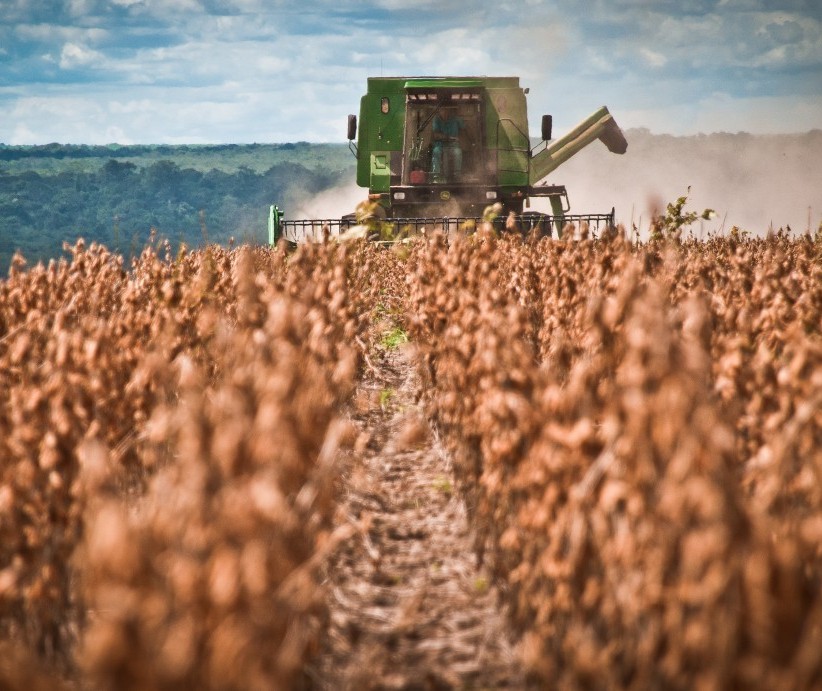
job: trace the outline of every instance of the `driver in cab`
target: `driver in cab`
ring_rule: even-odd
[[[461,132],[466,128],[463,118],[459,117],[454,107],[445,107],[434,117],[433,127],[432,173],[434,183],[440,182],[453,181],[460,178],[462,170],[462,151],[459,140]]]

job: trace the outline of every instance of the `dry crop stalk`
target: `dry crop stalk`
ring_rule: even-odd
[[[525,259],[504,242],[460,244],[446,252],[437,239],[422,253],[410,294],[414,337],[421,342],[420,366],[430,388],[427,398],[431,415],[446,435],[481,538],[479,550],[489,549],[518,624],[526,633],[526,652],[538,677],[564,687],[608,686],[623,687],[750,684],[801,688],[820,681],[818,634],[819,611],[820,504],[814,481],[820,445],[819,281],[818,246],[781,237],[746,242],[660,243],[634,249],[616,236],[604,242],[555,243],[536,259]],[[761,395],[773,401],[738,418],[734,399],[713,394],[745,385],[745,376],[772,359],[785,364],[772,369]],[[763,495],[746,480],[753,466],[739,451],[759,451],[782,460],[768,464]],[[738,287],[748,285],[757,312],[747,349],[740,350],[735,327],[751,323]],[[530,356],[535,323],[543,368]],[[763,435],[751,446],[748,430],[759,426]],[[542,319],[534,319],[534,300],[542,298]],[[777,470],[797,480],[779,485]],[[772,436],[783,421],[791,431]]]
[[[311,286],[310,300],[291,300],[287,312],[301,323],[299,355],[289,354],[295,368],[308,367],[318,381],[311,394],[319,397],[293,418],[309,457],[319,431],[327,427],[328,408],[346,398],[359,358],[352,346],[361,328],[359,299],[349,296],[345,248],[318,249],[307,259],[286,264],[283,254],[274,250],[228,251],[214,246],[199,252],[161,257],[148,247],[126,272],[121,260],[98,246],[78,244],[72,250],[72,259],[22,271],[19,257],[8,281],[0,282],[0,460],[0,531],[4,537],[0,561],[0,623],[2,635],[30,648],[41,659],[59,664],[64,671],[73,665],[74,640],[84,625],[86,603],[76,590],[77,572],[99,568],[72,557],[85,532],[87,516],[95,517],[100,496],[115,505],[143,503],[142,494],[156,472],[173,461],[171,439],[155,440],[164,414],[172,420],[181,393],[173,382],[174,363],[189,363],[185,368],[202,373],[204,392],[223,382],[238,358],[232,349],[258,350],[262,324],[282,313],[282,292],[290,286]],[[315,500],[327,503],[327,472]],[[91,588],[85,592],[92,602],[97,595]],[[306,540],[311,546],[319,533],[314,532]],[[270,358],[289,355],[269,351]]]

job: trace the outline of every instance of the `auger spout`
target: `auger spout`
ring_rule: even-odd
[[[566,161],[596,139],[601,140],[612,153],[623,154],[627,149],[627,142],[622,131],[607,108],[603,106],[575,127],[567,134],[551,143],[547,147],[531,158],[530,173],[530,185],[535,185]]]

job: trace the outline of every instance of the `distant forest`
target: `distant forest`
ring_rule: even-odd
[[[275,145],[145,146],[90,146],[84,145],[0,146],[0,276],[6,276],[13,252],[21,250],[29,264],[63,256],[62,245],[82,237],[88,242],[97,241],[128,256],[140,252],[150,237],[168,238],[176,249],[181,242],[192,248],[209,241],[227,244],[232,237],[238,242],[264,242],[267,237],[267,208],[273,202],[288,210],[310,196],[354,178],[354,160],[345,145],[296,143]]]
[[[0,146],[0,277],[5,277],[13,251],[20,249],[30,264],[63,255],[62,244],[83,237],[88,241],[98,241],[129,256],[142,250],[154,229],[158,237],[195,247],[207,242],[264,242],[267,238],[267,208],[277,202],[292,218],[302,209],[321,211],[322,203],[311,204],[315,194],[340,185],[353,186],[355,161],[345,144],[289,144],[100,146],[80,145]],[[688,210],[715,209],[718,218],[695,227],[695,233],[728,232],[734,226],[759,234],[781,227],[822,233],[822,187],[819,183],[822,157],[822,129],[799,134],[761,135],[722,133],[687,136],[656,135],[641,129],[625,130],[629,145],[625,156],[615,156],[597,142],[569,160],[549,181],[568,185],[573,212],[597,212],[616,207],[617,221],[646,233],[653,208],[688,193]]]

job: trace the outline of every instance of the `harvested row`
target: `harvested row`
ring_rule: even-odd
[[[564,688],[726,687],[803,688],[822,683],[822,531],[819,473],[822,468],[820,245],[808,239],[735,240],[633,247],[618,236],[595,242],[525,244],[488,237],[445,245],[439,238],[422,248],[411,288],[409,309],[412,338],[418,345],[430,414],[445,436],[478,531],[477,550],[491,562],[522,638],[525,658],[534,678]]]

